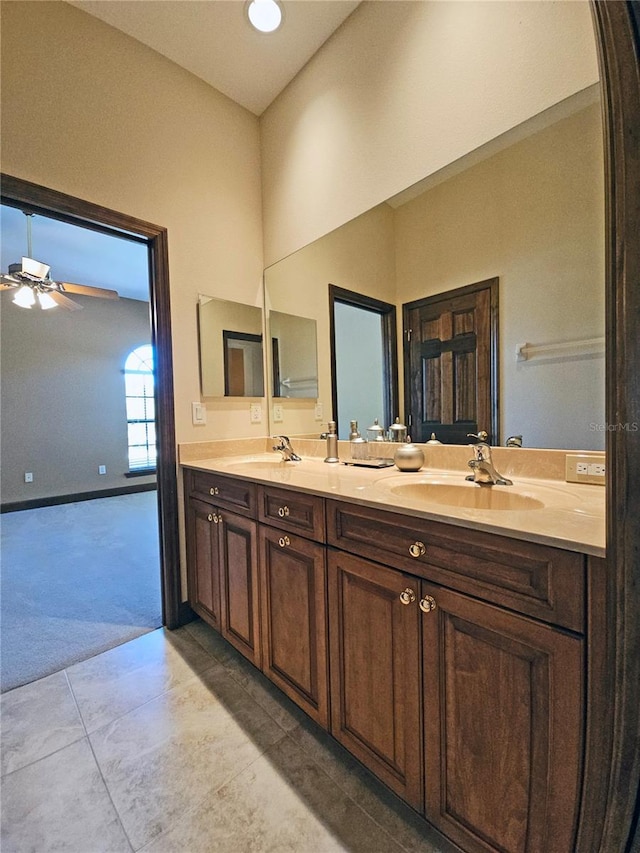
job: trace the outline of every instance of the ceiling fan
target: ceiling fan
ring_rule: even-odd
[[[0,275],[0,290],[15,288],[17,291],[12,301],[21,307],[30,308],[37,303],[45,310],[58,306],[68,310],[79,310],[83,307],[64,294],[68,293],[114,299],[119,298],[117,291],[109,289],[53,280],[50,276],[50,266],[32,258],[31,219],[35,214],[25,212],[27,223],[27,249],[28,257],[22,257],[21,263],[9,264],[8,273]]]

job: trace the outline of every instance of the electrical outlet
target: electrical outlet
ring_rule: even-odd
[[[323,406],[320,402],[315,405],[314,416],[316,421],[323,421]]]
[[[274,422],[283,422],[283,406],[280,404],[274,404],[273,409],[273,418]]]
[[[588,455],[567,454],[566,459],[566,473],[565,478],[567,482],[583,483],[601,485],[605,485],[606,464],[604,455],[599,456],[594,454]]]
[[[106,465],[102,464],[98,466],[98,471],[99,475],[106,475],[107,472]]]
[[[251,403],[250,406],[250,423],[262,423],[262,407],[260,403]]]
[[[32,483],[33,481],[33,473],[31,472],[25,472],[24,477],[24,482],[27,483]]]

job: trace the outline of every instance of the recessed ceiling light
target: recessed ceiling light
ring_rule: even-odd
[[[273,0],[251,0],[247,8],[247,13],[250,21],[253,27],[261,32],[269,33],[277,30],[281,23],[282,19],[282,11],[278,3]]]

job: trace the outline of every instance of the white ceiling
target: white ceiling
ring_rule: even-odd
[[[276,32],[268,34],[258,33],[247,21],[245,0],[105,0],[68,0],[71,4],[93,15],[150,47],[189,71],[257,115],[261,114],[331,35],[359,4],[356,0],[280,0],[284,20]]]

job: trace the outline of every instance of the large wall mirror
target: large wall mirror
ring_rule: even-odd
[[[503,443],[508,435],[523,434],[524,446],[600,450],[605,443],[604,356],[604,166],[599,86],[595,85],[571,97],[268,268],[265,272],[266,302],[316,319],[318,339],[318,396],[324,407],[324,420],[331,418],[332,365],[330,339],[329,284],[395,305],[400,323],[404,304],[483,280],[498,278],[499,290],[497,405],[500,429],[493,443]],[[340,420],[343,425],[360,416],[340,403]],[[404,418],[403,380],[400,368],[398,413]],[[398,327],[398,365],[402,367],[403,329]]]
[[[198,298],[198,321],[201,388],[204,397],[264,397],[263,314],[261,308],[231,301],[223,300],[200,294]]]
[[[317,346],[316,320],[278,311],[269,310],[267,324],[270,341],[271,367],[271,395],[276,398],[316,399],[318,394]]]

